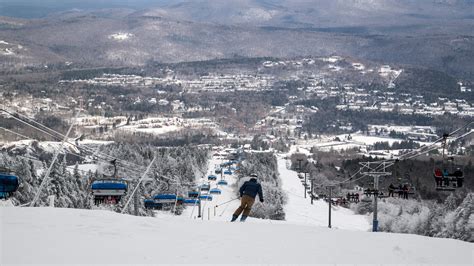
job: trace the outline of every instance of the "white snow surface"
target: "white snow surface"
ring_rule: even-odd
[[[86,173],[90,171],[93,173],[99,169],[99,166],[96,164],[78,164],[78,170],[83,173]],[[69,165],[71,166],[67,166],[67,170],[72,174],[74,173],[75,165]]]
[[[204,220],[197,219],[197,208],[188,207],[181,216],[175,216],[167,212],[157,212],[157,217],[138,217],[102,210],[81,210],[75,209],[14,207],[10,204],[0,204],[0,265],[21,264],[137,264],[267,264],[376,263],[403,263],[472,264],[472,254],[473,244],[456,240],[431,238],[404,234],[374,233],[367,232],[370,226],[366,216],[355,215],[347,209],[333,209],[333,229],[327,228],[327,204],[316,200],[314,205],[302,196],[303,188],[295,172],[286,168],[286,160],[279,156],[278,163],[283,189],[288,194],[288,201],[285,207],[287,221],[274,221],[248,218],[246,223],[229,223],[230,217],[239,204],[237,200],[217,208],[215,217],[213,207],[236,197],[233,185],[237,180],[235,175],[225,177],[230,186],[221,186],[222,195],[213,195],[214,200],[207,203],[203,202]],[[210,162],[208,173],[213,175],[214,165],[223,162],[215,156]],[[213,180],[211,187],[217,186]]]
[[[175,264],[179,263],[200,264],[243,264],[250,263],[257,264],[276,263],[280,264],[323,263],[404,263],[459,264],[472,265],[472,256],[473,244],[456,240],[431,238],[413,235],[362,232],[331,229],[322,227],[286,224],[282,223],[233,223],[179,219],[169,216],[162,216],[158,218],[129,216],[107,211],[52,208],[32,208],[2,207],[0,211],[1,228],[0,255],[0,265],[19,264],[129,264]]]
[[[310,204],[310,197],[307,193],[307,198],[304,198],[304,188],[296,172],[288,169],[287,166],[287,160],[280,158],[278,160],[278,169],[282,183],[282,188],[288,197],[288,201],[284,208],[285,212],[285,218],[288,223],[299,224],[306,224],[316,226],[328,226],[328,215],[329,207],[327,203],[322,200],[314,200],[313,205]],[[332,207],[332,227],[343,229],[368,231],[370,227],[367,216],[355,215],[351,210],[340,207]]]

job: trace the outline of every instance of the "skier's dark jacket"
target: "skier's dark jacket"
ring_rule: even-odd
[[[263,201],[263,196],[262,187],[257,181],[255,178],[251,178],[250,180],[245,182],[241,187],[239,191],[240,191],[240,196],[247,195],[253,197],[251,198],[255,198],[258,193],[260,201]]]

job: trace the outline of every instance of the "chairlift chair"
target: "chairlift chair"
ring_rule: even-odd
[[[19,185],[19,180],[15,173],[8,169],[4,167],[0,168],[0,199],[7,198],[18,189]]]
[[[438,191],[453,191],[459,188],[463,187],[464,179],[464,174],[460,166],[454,165],[454,156],[446,157],[446,150],[448,134],[443,134],[443,138],[442,147],[443,151],[442,154],[443,158],[442,165],[435,165],[433,171],[433,176],[435,180],[435,189]]]

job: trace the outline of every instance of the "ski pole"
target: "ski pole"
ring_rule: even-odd
[[[218,205],[215,206],[218,207],[229,203],[238,199],[240,198],[234,198],[234,199],[227,201]]]

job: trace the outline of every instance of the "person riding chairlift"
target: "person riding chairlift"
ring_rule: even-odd
[[[389,192],[388,197],[392,197],[394,196],[394,192],[396,188],[395,187],[392,182],[389,186],[388,190]]]
[[[442,185],[443,177],[443,173],[440,168],[436,168],[434,172],[436,184],[439,187],[443,186]]]
[[[455,172],[454,170],[453,176],[455,176],[456,177],[457,187],[462,187],[463,185],[463,173],[460,168],[457,168]]]
[[[449,171],[446,169],[444,169],[443,172],[443,180],[445,184],[443,184],[447,187],[449,187]]]

